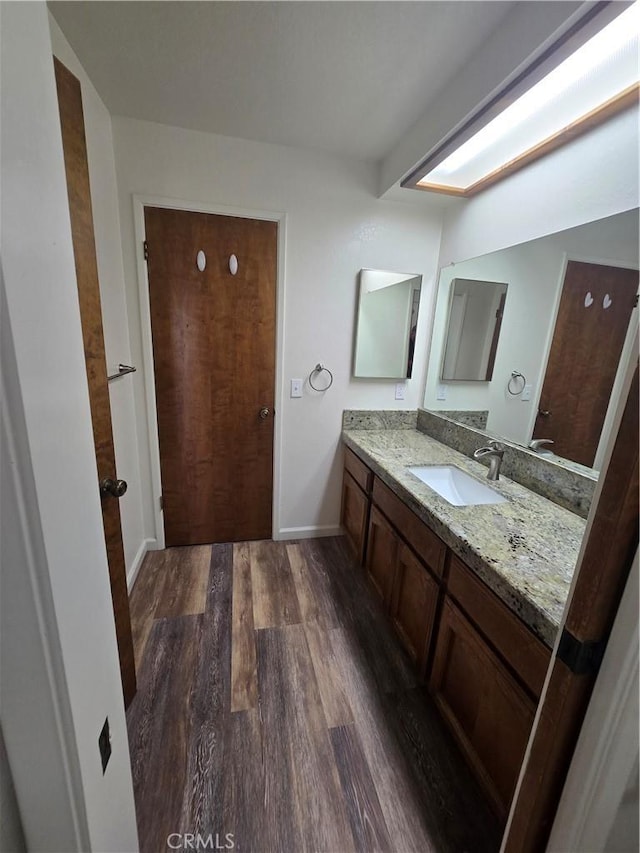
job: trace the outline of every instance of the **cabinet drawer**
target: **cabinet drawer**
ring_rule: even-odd
[[[513,794],[535,714],[535,703],[509,672],[464,614],[447,597],[442,612],[430,682],[430,688],[436,704],[455,736],[501,819],[505,819]]]
[[[358,562],[363,563],[368,521],[369,503],[368,498],[350,474],[345,470],[343,474],[341,521],[346,533],[347,539]]]
[[[348,448],[344,448],[344,467],[367,495],[371,493],[373,474],[369,468]]]
[[[404,538],[420,557],[438,577],[442,577],[446,551],[446,547],[439,537],[406,506],[379,478],[375,476],[373,487],[373,501],[401,533]]]
[[[447,586],[448,593],[456,601],[504,659],[513,669],[535,697],[539,698],[552,652],[531,631],[460,559],[452,555]]]

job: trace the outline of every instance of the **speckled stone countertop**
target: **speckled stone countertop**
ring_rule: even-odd
[[[489,485],[508,499],[505,504],[459,507],[451,505],[407,470],[407,466],[453,464],[486,483],[486,467],[416,430],[399,429],[365,430],[349,429],[342,432],[344,442],[505,602],[550,648],[554,643],[585,529],[585,520],[501,475],[500,480]]]

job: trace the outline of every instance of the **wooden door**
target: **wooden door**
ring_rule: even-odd
[[[430,686],[435,702],[464,752],[500,818],[505,819],[509,808],[535,714],[535,704],[507,670],[493,651],[462,613],[447,598],[442,611],[430,682]]]
[[[399,539],[393,529],[376,507],[372,505],[370,515],[368,538],[366,550],[366,569],[371,583],[385,605],[385,610],[389,608],[396,570]]]
[[[104,345],[100,297],[95,246],[82,100],[80,82],[55,58],[54,63],[60,115],[73,244],[88,382],[91,414],[99,482],[107,478],[116,480],[116,470]],[[118,499],[110,495],[102,497],[102,512],[121,674],[125,704],[129,705],[136,691],[135,665],[130,620],[128,594]]]
[[[638,271],[569,260],[565,277],[549,358],[533,433],[534,438],[551,438],[555,444],[550,448],[557,454],[592,468],[638,288]]]
[[[274,411],[277,237],[277,223],[258,220],[149,207],[145,209],[146,242],[166,546],[271,538],[272,531],[273,451]],[[237,275],[230,272],[230,255],[237,256]],[[196,259],[202,250],[206,264],[201,272]]]
[[[599,668],[638,546],[640,478],[639,426],[640,396],[638,360],[608,465],[602,473],[602,485],[599,499],[583,548],[559,646],[553,658],[546,688],[542,696],[537,725],[532,737],[503,846],[506,853],[534,853],[545,849],[574,751],[587,710]]]
[[[346,469],[343,474],[342,501],[341,520],[350,546],[358,562],[362,563],[364,558],[368,519],[369,505],[369,499]]]
[[[414,662],[421,677],[425,672],[435,618],[439,592],[439,586],[422,563],[406,545],[400,544],[398,554],[396,576],[392,598],[391,615],[396,629],[408,653]]]

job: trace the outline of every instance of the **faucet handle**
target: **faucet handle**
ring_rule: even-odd
[[[550,445],[554,443],[554,441],[550,439],[534,439],[529,443],[528,447],[533,450],[536,451],[545,445]]]
[[[493,448],[496,451],[500,453],[504,453],[506,448],[504,447],[506,446],[497,440],[493,439],[488,442],[489,447]]]

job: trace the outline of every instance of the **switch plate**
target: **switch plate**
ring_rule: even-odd
[[[531,400],[532,388],[532,384],[525,384],[525,385],[521,394],[521,400],[525,402]]]
[[[98,743],[103,773],[105,772],[112,750],[108,717],[107,717],[98,739]]]
[[[395,400],[405,400],[405,395],[406,383],[397,383],[395,387]]]
[[[290,398],[298,398],[302,397],[302,393],[303,379],[291,379],[290,392]]]
[[[440,384],[437,387],[437,395],[436,399],[439,401],[446,401],[446,385]]]

